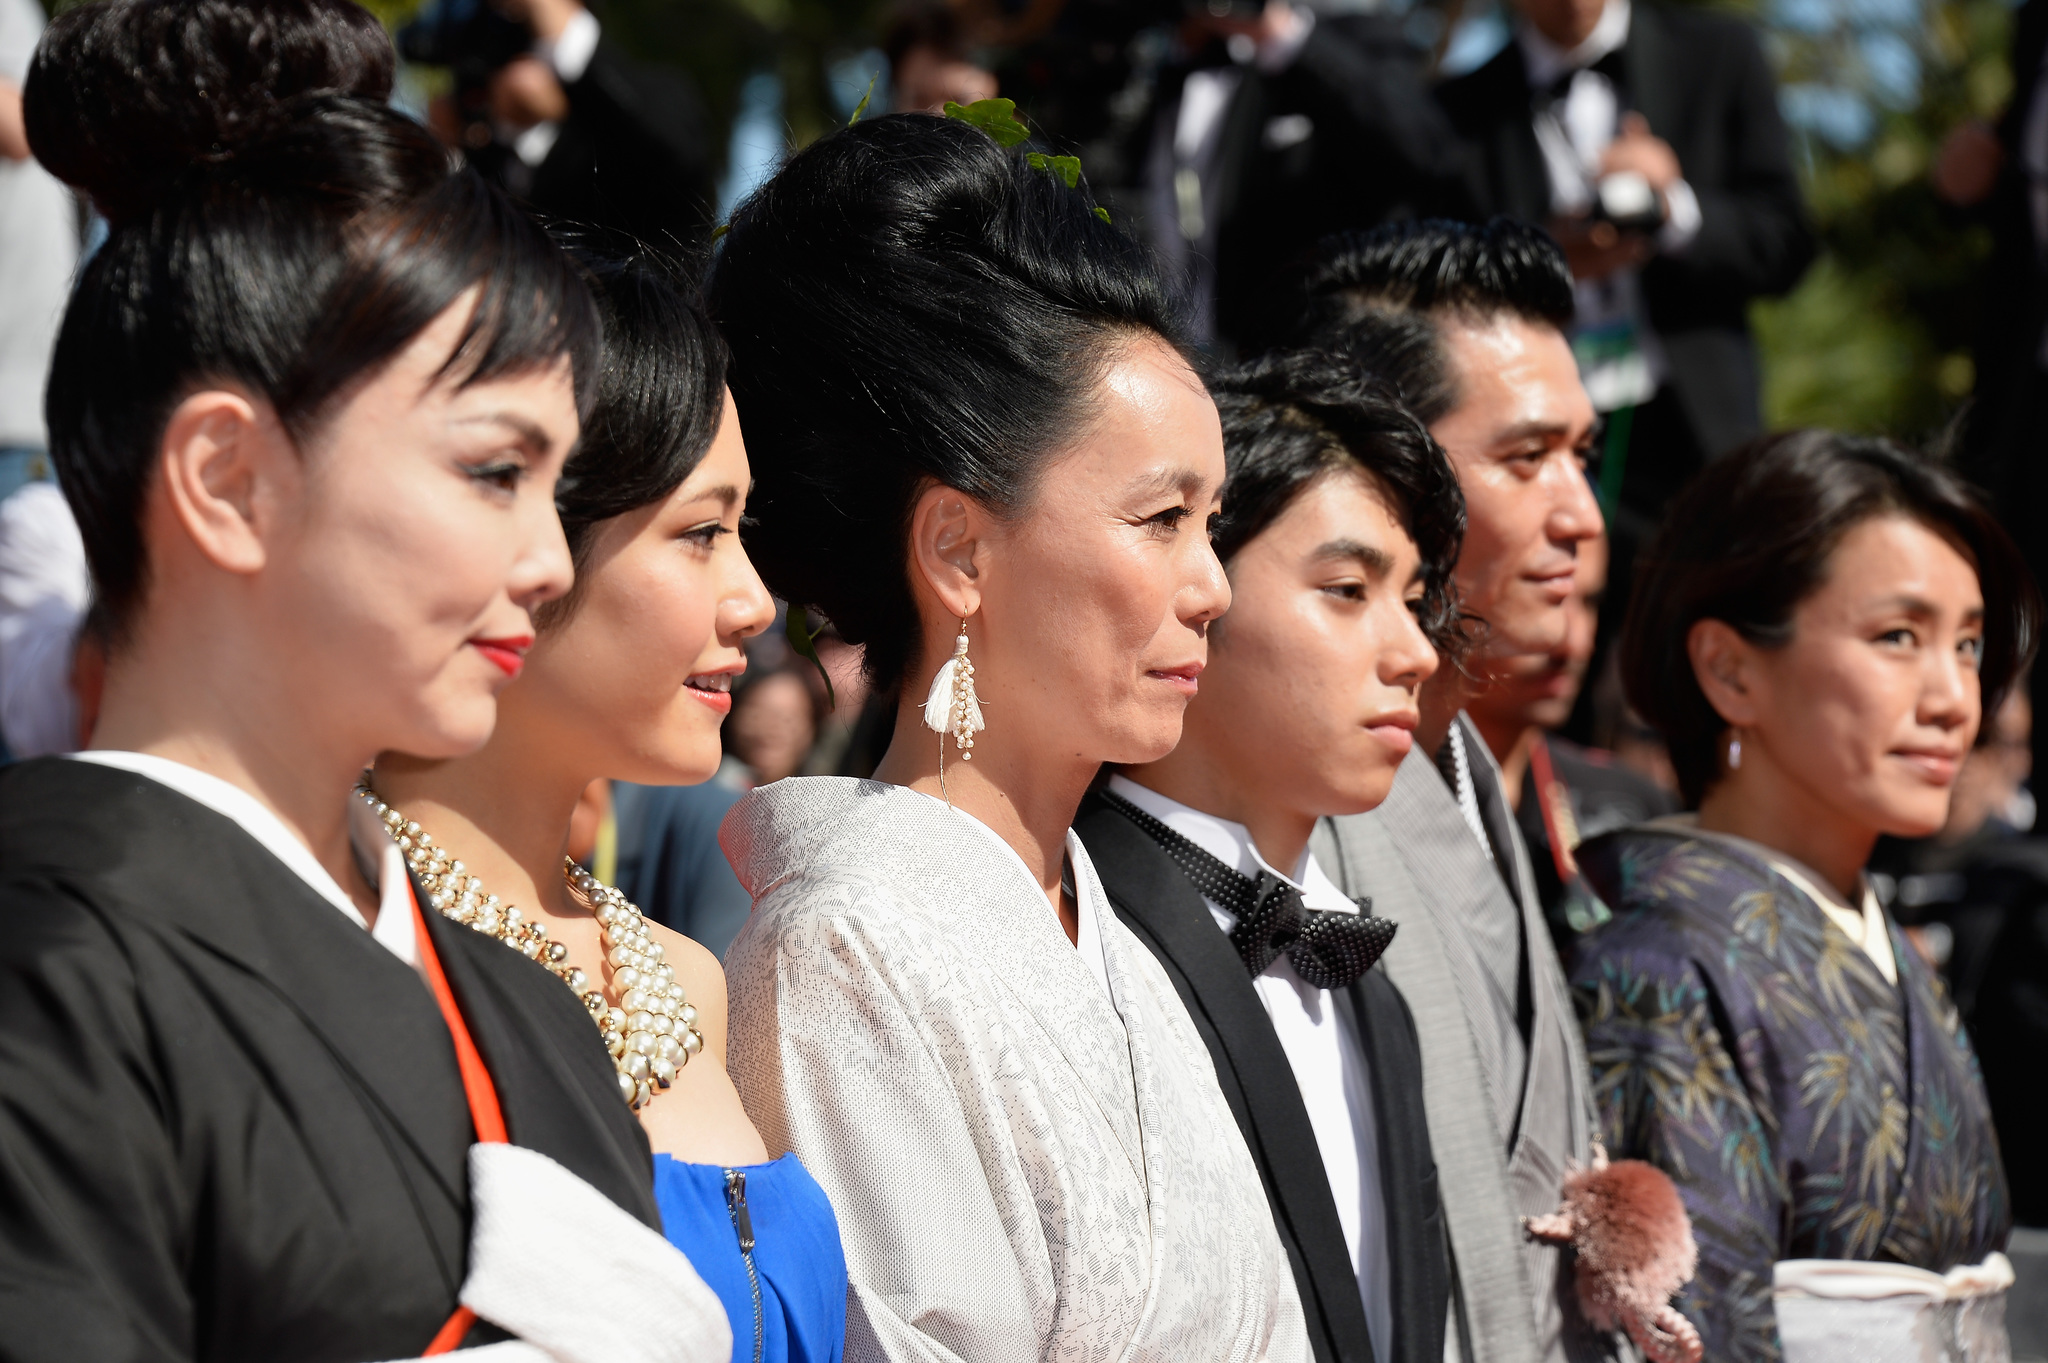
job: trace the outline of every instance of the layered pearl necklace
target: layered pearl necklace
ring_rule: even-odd
[[[570,964],[565,944],[549,941],[545,924],[527,920],[516,906],[504,905],[427,833],[363,784],[356,790],[396,842],[433,909],[522,953],[562,979],[580,998],[596,1024],[615,1065],[621,1095],[635,1110],[649,1103],[703,1047],[696,1015],[643,914],[616,889],[603,883],[566,856],[563,869],[566,883],[587,902],[602,931],[606,970],[618,1001],[613,1004],[582,969]]]

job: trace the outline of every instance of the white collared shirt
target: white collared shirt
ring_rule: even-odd
[[[1522,52],[1531,89],[1544,91],[1568,72],[1576,72],[1566,95],[1556,111],[1539,113],[1534,125],[1552,185],[1552,210],[1571,217],[1589,209],[1601,157],[1619,132],[1619,98],[1611,81],[1590,67],[1626,44],[1631,28],[1631,0],[1609,0],[1591,34],[1574,49],[1560,49],[1525,19],[1517,21],[1515,39]],[[1682,177],[1664,192],[1669,218],[1658,234],[1659,248],[1668,253],[1680,252],[1698,235],[1702,215],[1695,191]]]
[[[369,815],[367,828],[375,841],[365,841],[363,819],[369,812],[351,797],[351,835],[359,851],[371,852],[378,870],[379,910],[375,927],[371,929],[349,896],[277,814],[249,792],[221,778],[176,761],[151,754],[116,750],[90,750],[71,754],[72,758],[137,774],[172,789],[232,820],[308,885],[407,965],[416,965],[416,943],[408,879],[402,852]]]
[[[1316,1139],[1354,1268],[1377,1363],[1387,1363],[1394,1332],[1383,1190],[1379,1178],[1378,1132],[1368,1063],[1353,1021],[1328,992],[1306,984],[1283,954],[1252,982],[1294,1072]],[[1357,914],[1357,906],[1322,870],[1307,850],[1290,876],[1264,862],[1243,825],[1198,811],[1120,776],[1113,776],[1107,788],[1243,875],[1269,871],[1299,888],[1307,909]],[[1204,896],[1204,901],[1221,930],[1228,932],[1236,923],[1235,916]]]

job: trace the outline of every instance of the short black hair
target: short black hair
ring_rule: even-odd
[[[915,496],[932,481],[963,491],[1000,515],[1024,510],[1044,462],[1087,421],[1104,367],[1134,338],[1178,338],[1174,311],[1141,245],[1098,215],[1092,195],[963,122],[917,113],[863,120],[803,149],[736,212],[710,279],[709,302],[732,350],[731,388],[745,425],[756,482],[748,547],[769,587],[795,607],[815,606],[849,643],[864,646],[864,665],[878,692],[893,692],[919,644],[919,623],[909,580],[907,526]]]
[[[194,382],[237,381],[268,400],[292,438],[304,442],[338,395],[402,349],[436,317],[474,288],[478,302],[447,373],[464,384],[570,360],[586,403],[593,375],[599,323],[577,268],[525,214],[471,171],[458,169],[428,130],[388,107],[395,57],[381,25],[347,0],[92,0],[55,18],[38,47],[24,90],[25,123],[34,154],[55,176],[85,191],[109,222],[109,237],[84,268],[56,340],[45,405],[52,454],[93,568],[96,626],[117,637],[147,589],[141,514],[165,420]]]
[[[1428,426],[1447,415],[1459,402],[1456,379],[1443,348],[1439,326],[1446,317],[1482,323],[1504,314],[1564,331],[1574,315],[1573,282],[1561,249],[1542,229],[1498,216],[1482,225],[1434,219],[1406,222],[1326,237],[1311,254],[1294,342],[1342,353],[1393,384],[1409,407]]]
[[[645,247],[628,255],[608,255],[582,249],[575,251],[591,282],[604,334],[594,404],[584,423],[581,442],[565,467],[556,500],[563,530],[580,571],[599,523],[666,498],[694,472],[720,431],[728,358],[725,344],[701,306],[681,264]]]
[[[1227,566],[1239,551],[1267,529],[1311,483],[1334,472],[1367,474],[1384,492],[1420,552],[1424,595],[1420,619],[1425,633],[1440,651],[1455,652],[1460,642],[1454,573],[1465,529],[1465,501],[1445,453],[1391,387],[1338,356],[1317,351],[1277,351],[1209,378],[1221,416],[1228,473],[1223,493],[1223,517],[1214,536],[1215,551]]]
[[[1899,515],[1918,521],[1951,543],[1973,563],[1985,601],[1984,641],[1979,671],[1984,713],[1992,716],[2037,649],[2042,613],[2042,599],[2010,537],[1973,493],[1946,467],[1885,440],[1809,430],[1762,437],[1711,463],[1673,502],[1659,537],[1638,562],[1636,584],[1620,647],[1620,672],[1630,704],[1664,736],[1684,797],[1696,805],[1719,775],[1720,747],[1727,724],[1711,706],[1697,680],[1686,643],[1693,624],[1704,619],[1722,620],[1754,643],[1772,648],[1790,641],[1795,608],[1825,582],[1830,558],[1849,531],[1878,516]]]

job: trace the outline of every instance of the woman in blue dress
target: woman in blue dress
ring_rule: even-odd
[[[663,266],[644,257],[587,260],[604,327],[604,357],[579,448],[568,463],[556,502],[577,573],[571,592],[537,611],[538,638],[498,640],[498,663],[519,679],[501,694],[497,728],[488,744],[469,757],[439,762],[386,753],[362,789],[362,840],[374,844],[377,822],[395,837],[434,908],[527,954],[577,992],[614,1057],[622,1101],[635,1108],[653,1151],[655,1190],[666,1232],[725,1304],[733,1330],[735,1363],[838,1363],[843,1342],[847,1274],[832,1205],[793,1154],[771,1162],[724,1069],[726,1006],[723,972],[710,951],[651,920],[566,856],[572,814],[584,789],[598,777],[670,786],[707,780],[720,762],[719,730],[746,659],[741,644],[772,622],[775,608],[736,536],[751,480],[742,436],[725,387],[726,351],[716,331]],[[508,488],[526,475],[513,457],[502,471]]]

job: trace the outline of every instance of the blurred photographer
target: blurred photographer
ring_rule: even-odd
[[[1150,117],[1139,127],[1140,146],[1127,160],[1137,173],[1143,232],[1185,291],[1197,339],[1221,353],[1253,353],[1273,344],[1294,322],[1290,272],[1314,243],[1337,231],[1369,228],[1398,217],[1459,215],[1469,209],[1462,175],[1463,151],[1446,118],[1427,96],[1426,54],[1407,38],[1400,18],[1384,13],[1321,13],[1291,0],[1184,0],[1176,60],[1159,76]]]
[[[1608,507],[1616,539],[1616,587],[1624,590],[1634,543],[1653,528],[1667,501],[1700,466],[1761,429],[1759,382],[1746,316],[1752,298],[1786,292],[1801,276],[1815,249],[1763,48],[1741,20],[1650,0],[1514,0],[1514,39],[1492,62],[1439,88],[1439,99],[1476,153],[1485,209],[1548,225],[1566,251],[1577,282],[1573,343],[1588,393],[1610,422],[1603,483],[1619,478],[1620,508]]]
[[[578,0],[437,0],[399,34],[400,53],[411,63],[450,68],[456,88],[429,109],[434,129],[484,173],[545,219],[619,233],[695,257],[708,235],[714,203],[709,140],[700,99],[690,80],[678,70],[633,61],[605,38],[598,18]]]

